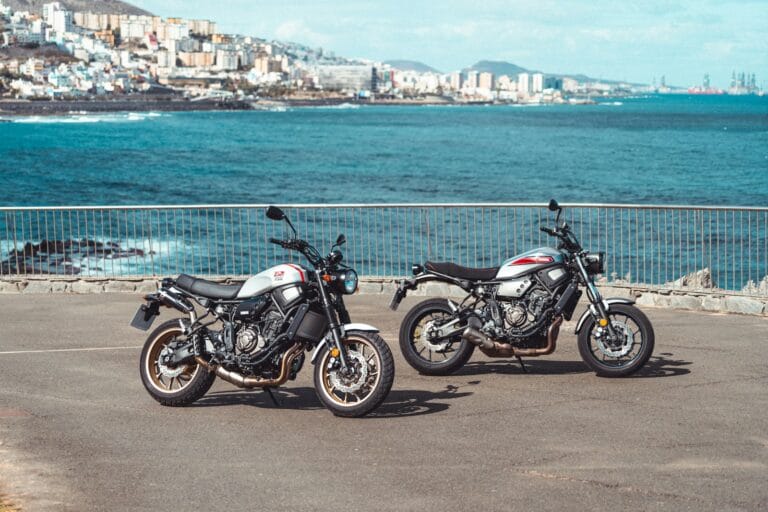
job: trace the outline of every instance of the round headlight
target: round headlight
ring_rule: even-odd
[[[343,283],[344,293],[349,294],[353,294],[357,291],[358,285],[358,274],[353,270],[349,269],[344,272]]]

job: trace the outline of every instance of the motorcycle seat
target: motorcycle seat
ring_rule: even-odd
[[[182,290],[198,296],[215,299],[230,300],[236,298],[243,285],[224,285],[202,279],[195,278],[185,274],[181,274],[176,281],[176,287]]]
[[[485,281],[493,279],[497,274],[500,267],[486,268],[473,268],[461,266],[453,263],[443,262],[433,262],[427,261],[424,267],[428,270],[460,279],[475,281]]]

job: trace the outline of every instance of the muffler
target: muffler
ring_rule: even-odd
[[[219,365],[212,365],[207,362],[200,356],[195,357],[196,362],[209,371],[214,373],[222,379],[240,388],[252,388],[275,387],[282,385],[287,381],[290,374],[290,368],[293,362],[303,351],[301,345],[296,344],[287,351],[283,356],[281,362],[279,375],[273,379],[265,379],[257,377],[245,376],[238,372],[227,370],[223,367]]]
[[[547,344],[541,348],[515,348],[510,344],[495,342],[477,329],[473,327],[467,327],[462,335],[462,338],[479,347],[482,352],[488,356],[496,358],[513,357],[535,357],[552,354],[556,348],[556,343],[559,333],[559,328],[563,321],[563,316],[556,316],[547,331]]]

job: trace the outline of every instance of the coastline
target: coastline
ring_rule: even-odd
[[[166,112],[201,111],[240,110],[248,110],[252,108],[249,102],[227,102],[212,100],[199,101],[193,102],[189,100],[136,98],[122,99],[108,100],[70,100],[50,101],[46,100],[34,101],[13,100],[9,101],[0,101],[0,117],[45,116],[57,116],[73,114],[90,113],[141,112],[159,111]]]
[[[206,100],[194,101],[178,98],[126,97],[127,98],[82,100],[0,100],[0,119],[27,116],[58,116],[74,114],[89,114],[127,112],[165,112],[273,110],[284,108],[317,107],[329,107],[345,105],[382,105],[386,106],[453,105],[459,106],[490,105],[495,103],[490,101],[476,102],[456,102],[440,98],[412,99],[378,99],[373,101],[344,97],[322,98],[265,98],[253,101],[247,100]]]

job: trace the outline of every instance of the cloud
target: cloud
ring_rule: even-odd
[[[274,33],[277,39],[289,41],[294,41],[299,42],[313,46],[327,46],[332,39],[328,36],[312,30],[307,25],[303,20],[290,20],[280,24],[275,28]]]

